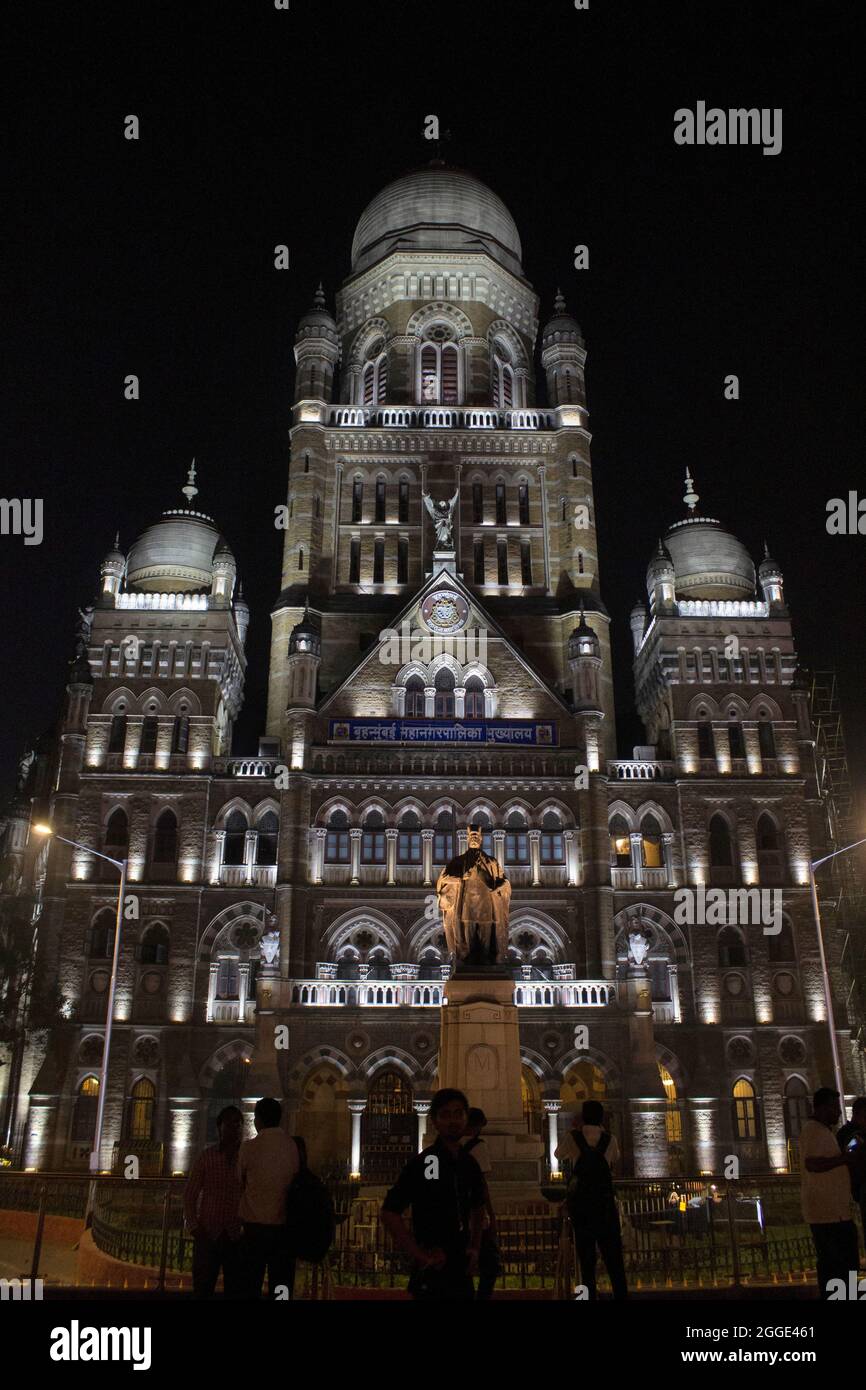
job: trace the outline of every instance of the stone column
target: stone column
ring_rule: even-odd
[[[425,717],[431,718],[435,716],[435,687],[424,687],[425,703]]]
[[[531,873],[531,880],[532,886],[540,886],[541,881],[540,876],[540,847],[541,831],[537,829],[529,830]]]
[[[360,881],[360,852],[362,831],[360,827],[354,827],[349,830],[350,838],[351,860],[351,885],[358,885]]]
[[[455,686],[454,692],[455,702],[455,718],[460,719],[464,718],[465,714],[465,696],[466,692],[464,686]]]
[[[385,832],[386,838],[387,872],[387,885],[392,886],[396,884],[396,852],[398,835],[399,833],[397,828],[387,828]]]
[[[239,965],[238,969],[239,977],[238,1022],[242,1025],[245,1021],[245,1012],[249,989],[250,963],[248,959],[239,961]]]
[[[215,1003],[218,977],[219,965],[218,961],[212,960],[209,966],[206,1020],[209,1023],[213,1021],[214,1003]]]
[[[367,1103],[366,1099],[350,1099],[347,1103],[351,1116],[351,1143],[350,1176],[360,1177],[361,1167],[361,1117],[366,1108]]]
[[[422,842],[423,870],[423,880],[424,886],[432,886],[432,850],[434,831],[432,828],[425,828],[421,830]]]
[[[314,850],[313,881],[316,885],[323,883],[323,876],[325,844],[327,832],[326,828],[316,827],[314,834]]]
[[[674,836],[673,832],[662,832],[663,860],[666,873],[667,888],[674,888],[676,884],[673,860],[673,848]]]
[[[494,853],[494,857],[504,868],[505,854],[505,837],[506,833],[504,829],[494,829],[492,833]]]
[[[629,834],[634,887],[638,889],[643,887],[642,836],[640,831],[633,831]]]
[[[564,830],[563,836],[565,851],[568,887],[577,886],[579,881],[578,874],[577,850],[576,836],[574,830]]]
[[[216,884],[220,883],[221,873],[221,867],[223,862],[224,852],[224,846],[226,834],[225,830],[219,830],[214,834],[215,850],[211,873],[211,883]]]
[[[424,1140],[426,1132],[431,1103],[429,1100],[414,1100],[413,1106],[417,1119],[417,1152],[420,1153],[424,1146]]]
[[[247,885],[251,885],[253,880],[253,866],[254,862],[257,838],[257,833],[254,829],[248,828],[245,833],[244,866],[244,880]]]
[[[555,1153],[558,1143],[558,1115],[562,1107],[562,1102],[558,1100],[552,1100],[544,1099],[543,1106],[548,1118],[548,1157],[550,1174],[559,1173],[560,1165]]]

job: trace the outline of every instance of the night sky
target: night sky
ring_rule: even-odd
[[[79,605],[93,601],[100,562],[118,528],[123,548],[180,495],[191,456],[198,459],[201,509],[215,516],[235,551],[252,612],[246,701],[234,749],[252,751],[263,727],[270,606],[278,593],[281,542],[272,508],[285,500],[295,328],[321,278],[332,309],[359,214],[382,185],[435,153],[421,135],[430,112],[453,134],[442,154],[486,180],[510,208],[522,236],[525,272],[542,298],[542,323],[559,284],[584,330],[603,596],[613,617],[620,753],[643,739],[632,705],[628,611],[644,590],[646,562],[659,532],[682,515],[683,471],[692,468],[703,512],[720,517],[759,558],[764,537],[783,569],[802,662],[838,666],[849,738],[861,785],[866,771],[863,536],[827,535],[826,501],[866,487],[861,441],[862,357],[857,284],[863,230],[854,217],[861,160],[854,3],[723,3],[593,0],[585,13],[566,0],[418,4],[293,0],[287,14],[267,0],[237,4],[91,3],[22,5],[3,76],[15,89],[6,139],[11,246],[5,279],[3,496],[44,497],[45,539],[39,548],[2,536],[4,666],[1,786],[8,789],[19,751],[57,718]],[[766,158],[759,148],[679,148],[673,139],[675,109],[708,105],[783,108],[783,152]],[[123,377],[140,375],[141,401],[124,401]],[[291,269],[273,269],[274,244],[290,245]],[[590,270],[573,270],[574,244],[589,244]],[[741,400],[723,400],[726,374],[740,376]],[[127,113],[142,121],[137,144],[122,138]]]

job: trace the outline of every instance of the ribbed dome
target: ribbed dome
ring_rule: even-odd
[[[433,162],[394,181],[377,194],[361,215],[353,238],[352,271],[362,271],[394,250],[435,250],[486,251],[500,264],[516,275],[522,275],[520,238],[513,218],[499,197],[472,174],[439,162]]]
[[[213,577],[213,558],[220,539],[220,534],[213,519],[201,513],[184,510],[172,510],[164,513],[160,521],[145,530],[132,546],[127,563],[127,584],[130,589],[147,592],[187,592],[211,588]]]
[[[747,550],[735,536],[723,529],[719,521],[704,517],[689,517],[671,527],[664,536],[664,543],[674,563],[676,595],[681,598],[726,599],[754,597],[755,588],[755,566]]]

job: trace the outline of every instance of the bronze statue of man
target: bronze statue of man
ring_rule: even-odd
[[[472,824],[467,829],[468,849],[448,862],[440,874],[436,888],[449,950],[460,964],[483,966],[506,963],[508,954],[508,923],[511,886],[498,862],[482,849],[482,825]]]

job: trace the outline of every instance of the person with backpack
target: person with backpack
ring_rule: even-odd
[[[292,1298],[295,1262],[299,1259],[316,1265],[325,1259],[334,1241],[336,1230],[336,1221],[333,1201],[324,1182],[309,1169],[306,1144],[302,1136],[295,1135],[294,1140],[299,1156],[299,1169],[287,1192],[286,1199],[285,1237],[287,1250],[292,1259],[292,1281],[289,1292]]]
[[[485,1193],[485,1216],[478,1261],[478,1282],[475,1297],[478,1302],[491,1299],[497,1278],[501,1270],[501,1262],[496,1237],[496,1216],[490,1196],[487,1178],[493,1167],[487,1145],[482,1136],[482,1130],[486,1127],[487,1117],[479,1107],[471,1107],[468,1113],[467,1124],[462,1143],[464,1152],[471,1153],[481,1170]]]
[[[590,1300],[597,1299],[596,1280],[597,1250],[601,1253],[611,1284],[614,1299],[621,1300],[627,1297],[621,1228],[612,1179],[612,1168],[619,1158],[617,1139],[603,1128],[604,1112],[600,1102],[591,1100],[583,1103],[581,1121],[576,1121],[570,1133],[561,1141],[556,1150],[556,1158],[572,1162],[572,1173],[566,1196],[582,1280]]]

